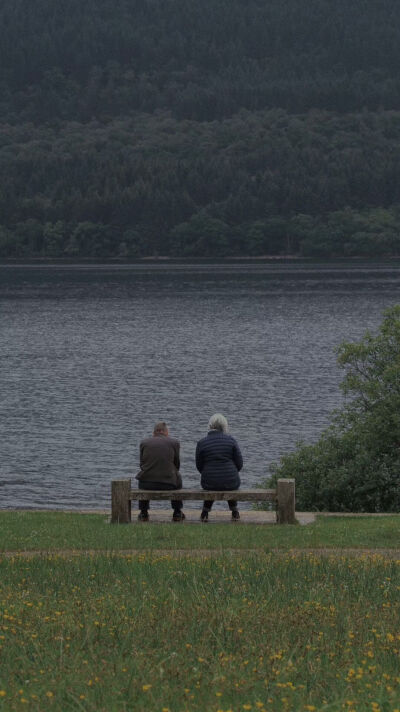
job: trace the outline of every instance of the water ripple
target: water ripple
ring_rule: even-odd
[[[95,508],[109,505],[110,479],[134,475],[138,468],[138,445],[157,419],[165,418],[182,444],[182,470],[186,486],[198,484],[194,463],[195,442],[204,434],[210,413],[224,411],[242,447],[245,461],[243,480],[249,487],[267,474],[269,463],[294,447],[297,439],[314,440],[328,422],[328,414],[342,402],[338,386],[341,376],[335,362],[334,348],[340,341],[358,339],[367,328],[373,329],[379,324],[383,309],[400,301],[400,268],[395,266],[209,265],[145,265],[117,267],[0,267],[0,451],[0,507]]]

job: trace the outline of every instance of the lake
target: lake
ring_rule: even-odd
[[[154,422],[165,418],[172,434],[181,440],[183,485],[192,486],[200,481],[194,465],[195,442],[206,433],[208,417],[216,411],[225,414],[244,454],[243,483],[251,487],[268,474],[269,464],[294,447],[297,440],[314,441],[329,421],[329,413],[343,402],[338,386],[343,376],[336,364],[334,349],[343,340],[357,340],[367,328],[374,330],[379,325],[384,308],[400,302],[400,267],[396,264],[363,265],[267,264],[155,264],[120,266],[0,266],[0,507],[66,508],[99,508],[109,506],[110,479],[134,476],[138,470],[138,448],[140,440],[151,433]]]

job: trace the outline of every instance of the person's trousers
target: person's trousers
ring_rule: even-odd
[[[205,500],[203,503],[203,509],[207,511],[210,511],[213,505],[214,501],[215,500]],[[237,509],[237,504],[238,504],[237,500],[231,499],[229,500],[228,501],[228,505],[230,510],[233,511]],[[207,489],[210,491],[221,489],[227,489],[224,487],[209,487],[205,488],[203,484],[203,489]],[[239,484],[235,489],[239,489],[240,483]]]
[[[203,509],[207,511],[210,511],[213,505],[214,501],[215,500],[207,500],[203,501]],[[238,504],[237,500],[228,500],[228,505],[230,510],[232,511],[237,509],[237,504]]]
[[[159,483],[149,482],[141,484],[139,480],[139,489],[148,490],[171,490],[178,489],[173,485],[163,483]],[[147,514],[150,507],[150,500],[139,500],[138,503],[139,509],[143,514]],[[171,500],[171,506],[175,512],[180,512],[183,506],[182,500]]]

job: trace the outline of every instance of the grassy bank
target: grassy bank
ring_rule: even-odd
[[[106,515],[26,512],[0,512],[0,541],[2,551],[16,552],[0,558],[0,712],[23,709],[64,711],[123,712],[340,712],[400,712],[399,632],[400,596],[400,518],[318,518],[311,526],[281,526],[216,524],[192,526],[167,524],[109,526]],[[368,555],[354,559],[342,554],[322,557],[294,552],[294,548],[398,548],[399,556]],[[193,557],[175,558],[173,549],[210,551]],[[25,550],[43,550],[41,555],[26,559]],[[70,549],[81,550],[82,555],[68,555]],[[121,549],[136,550],[134,554],[123,553]],[[91,555],[82,554],[85,549],[95,550]]]
[[[392,712],[400,707],[400,685],[399,666],[400,563],[377,556],[357,560],[295,555],[251,554],[244,557],[230,555],[178,560],[167,555],[155,556],[148,552],[134,556],[118,555],[69,558],[53,555],[26,560],[18,556],[0,559],[0,710],[70,710],[176,712],[300,711],[304,710]]]
[[[15,550],[95,549],[102,550],[179,548],[185,549],[255,548],[265,550],[278,549],[331,547],[382,548],[400,548],[400,516],[376,518],[317,518],[316,523],[306,526],[287,526],[283,527],[251,524],[215,524],[199,525],[173,524],[109,525],[107,516],[99,514],[81,514],[38,512],[14,512],[2,511],[0,515],[0,551]]]

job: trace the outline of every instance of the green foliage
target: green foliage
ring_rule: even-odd
[[[400,167],[391,163],[400,141],[400,114],[391,114],[336,117],[319,113],[293,117],[279,109],[253,114],[244,111],[225,121],[208,123],[180,122],[166,114],[84,124],[68,123],[58,128],[47,126],[0,126],[0,178],[4,189],[0,194],[0,257],[114,258],[127,259],[156,254],[175,256],[298,255],[317,258],[400,255],[400,207],[397,202]],[[332,143],[332,135],[341,132],[341,141]],[[364,173],[364,181],[359,187],[357,177]],[[315,145],[311,155],[308,146],[310,141]]]
[[[156,255],[196,257],[242,255],[295,255],[309,257],[386,257],[400,255],[400,165],[397,159],[400,140],[400,5],[391,1],[299,0],[229,0],[173,0],[92,0],[55,3],[50,0],[4,0],[0,5],[0,24],[3,29],[0,58],[0,258],[127,259]]]
[[[279,465],[274,467],[272,482],[278,477],[294,477],[296,481],[297,508],[301,511],[312,510],[343,511],[400,512],[400,305],[387,310],[378,334],[374,335],[368,332],[359,343],[343,343],[338,350],[338,363],[347,371],[341,387],[348,400],[341,411],[335,413],[331,427],[324,432],[318,442],[312,445],[300,444],[296,451],[283,457]]]
[[[203,254],[211,256],[222,256],[229,254],[228,237],[228,226],[222,221],[211,217],[206,214],[200,213],[191,217],[189,221],[181,224],[171,231],[171,237],[173,245],[179,245],[182,256],[199,255]]]
[[[341,112],[358,111],[361,106],[371,110],[400,110],[399,41],[400,8],[390,0],[357,0],[352,3],[341,0],[280,1],[205,0],[200,4],[192,0],[114,0],[69,1],[67,5],[46,0],[3,0],[0,9],[0,24],[4,29],[0,51],[0,72],[2,116],[38,122],[53,120],[89,121],[93,118],[169,109],[177,119],[211,121],[229,116],[244,108],[252,112],[277,106],[297,114],[316,108]]]
[[[377,257],[400,254],[400,242],[399,223],[400,215],[398,206],[389,209],[377,208],[362,211],[349,208],[333,212],[322,218],[317,219],[304,225],[303,232],[304,238],[301,242],[301,251],[305,256],[318,257],[344,256],[349,257]]]

